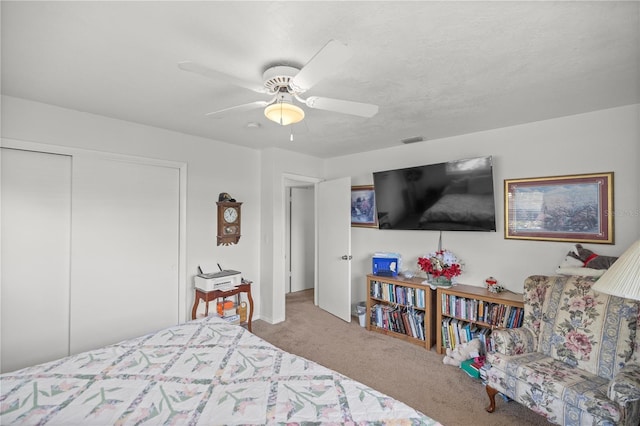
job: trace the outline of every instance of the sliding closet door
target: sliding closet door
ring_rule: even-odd
[[[74,157],[73,217],[71,287],[71,354],[144,334],[179,322],[178,314],[179,184],[179,169],[155,165],[115,160]]]
[[[1,362],[1,371],[5,372],[69,355],[69,294],[71,215],[71,157],[67,156],[2,148],[1,153]]]

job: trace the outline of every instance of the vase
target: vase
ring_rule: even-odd
[[[422,280],[422,284],[426,284],[430,286],[434,290],[438,287],[451,287],[452,285],[452,280],[447,278],[444,276],[435,277],[430,274],[427,274],[427,279],[423,281]]]
[[[430,281],[431,284],[437,287],[450,287],[452,284],[451,280],[449,279],[444,276],[441,276],[437,277],[432,277]]]

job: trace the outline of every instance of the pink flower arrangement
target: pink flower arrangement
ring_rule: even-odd
[[[447,250],[442,250],[430,253],[424,257],[418,257],[418,264],[423,271],[431,275],[435,278],[444,277],[450,280],[455,277],[459,276],[462,272],[462,265],[461,263],[454,254]]]

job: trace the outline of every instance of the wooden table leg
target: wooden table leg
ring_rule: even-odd
[[[198,291],[196,289],[195,293],[195,297],[194,304],[192,310],[192,320],[195,320],[197,315],[197,309],[199,304],[200,296]]]
[[[248,326],[248,331],[252,332],[252,325],[253,305],[253,300],[251,294],[251,287],[249,286],[247,293],[248,298],[249,302]]]

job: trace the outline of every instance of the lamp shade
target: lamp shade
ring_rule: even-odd
[[[629,299],[640,300],[640,239],[628,248],[599,279],[592,287],[593,290]]]
[[[270,120],[282,125],[283,126],[299,122],[304,119],[305,113],[301,108],[291,103],[284,101],[280,101],[266,107],[264,111],[265,116]]]

